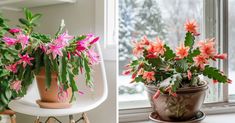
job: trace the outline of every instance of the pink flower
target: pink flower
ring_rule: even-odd
[[[21,29],[17,28],[13,28],[11,29],[7,32],[14,34],[14,33],[18,33],[21,32]]]
[[[25,35],[21,33],[17,35],[17,42],[20,43],[21,43],[22,49],[24,49],[28,43],[29,39],[29,36]]]
[[[78,91],[78,94],[83,95],[84,95],[84,92],[80,91]]]
[[[193,58],[193,59],[195,63],[196,66],[203,70],[205,66],[205,64],[209,63],[208,62],[205,56],[201,55],[199,55]]]
[[[10,88],[18,93],[22,86],[21,85],[21,81],[17,80],[16,80],[12,82],[11,81]]]
[[[88,56],[90,60],[91,65],[92,64],[96,64],[100,61],[100,57],[99,56],[94,50],[95,49],[91,49],[87,51]]]
[[[156,80],[154,76],[155,75],[154,71],[149,72],[148,71],[144,72],[142,79],[143,78],[144,79],[149,83]]]
[[[59,37],[55,40],[54,41],[53,43],[59,45],[63,46],[64,47],[69,45],[69,42],[67,42],[75,37],[68,35],[68,31],[67,31],[65,32],[58,36]]]
[[[14,73],[17,73],[17,63],[13,64],[10,65],[4,67],[6,68],[6,69]]]
[[[187,71],[187,76],[190,81],[192,77],[192,74],[190,70]]]
[[[221,60],[227,59],[227,54],[218,54],[214,56],[214,58],[223,59]]]
[[[176,55],[181,59],[182,59],[188,56],[188,52],[190,48],[187,46],[185,47],[182,43],[179,48],[178,46],[176,49]]]
[[[198,26],[195,20],[189,21],[188,19],[185,24],[185,29],[187,32],[191,32],[192,33],[196,36],[200,35],[199,34],[197,31]]]
[[[158,91],[157,89],[157,91],[152,98],[155,99],[157,99],[160,95],[161,94],[159,89]]]
[[[58,101],[62,102],[66,102],[69,96],[68,91],[63,89],[63,87],[59,87],[58,90],[58,95],[57,93],[58,99]]]
[[[212,57],[213,58],[216,52],[215,45],[214,39],[215,41],[214,37],[213,39],[208,39],[204,41],[199,41],[198,43],[199,49],[201,53],[201,55],[203,55],[207,58]]]
[[[162,41],[157,37],[156,38],[156,42],[153,42],[149,44],[148,51],[150,54],[154,54],[156,56],[160,55],[164,55],[164,54],[166,50],[164,47],[164,42]]]
[[[26,67],[27,63],[28,65],[32,65],[31,60],[35,59],[31,57],[30,58],[27,52],[26,54],[22,56],[23,55],[19,54],[20,60],[19,59],[19,64],[23,63],[23,67]]]
[[[63,56],[62,50],[63,46],[55,44],[49,44],[49,49],[47,50],[47,54],[53,53],[52,54],[54,60],[57,56],[57,55],[62,56]]]
[[[47,50],[45,45],[40,45],[39,48],[45,53],[46,53],[46,49]]]
[[[17,40],[13,38],[7,37],[3,37],[3,41],[4,41],[6,45],[11,46],[16,44],[17,42]]]
[[[98,37],[94,38],[89,44],[91,45],[97,42],[100,38]]]
[[[77,44],[76,51],[80,52],[86,50],[87,48],[87,43],[86,45],[85,41],[78,41]]]

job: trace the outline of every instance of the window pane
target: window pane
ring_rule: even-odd
[[[130,84],[130,77],[123,76],[122,72],[124,69],[124,65],[128,63],[128,62],[132,56],[131,50],[132,46],[132,41],[140,39],[142,36],[146,35],[150,40],[155,40],[156,36],[163,40],[173,48],[179,45],[179,43],[184,41],[185,35],[184,23],[188,19],[195,19],[201,27],[199,32],[202,33],[203,9],[203,0],[119,0],[119,101],[121,102],[125,101],[142,100],[147,100],[147,95],[142,84]],[[211,95],[207,97],[207,102],[218,101],[218,94],[214,92],[218,92],[218,86],[214,86],[208,91]],[[196,40],[197,41],[203,38],[199,36]]]
[[[235,18],[235,8],[234,10],[235,4],[235,0],[229,0],[229,54],[228,52],[229,56],[228,55],[229,62],[228,60],[229,64],[229,78],[232,79],[233,83],[229,85],[229,93],[231,97],[230,99],[235,100],[235,82],[234,84],[235,80],[235,45],[234,41],[235,37],[235,24],[234,26]]]

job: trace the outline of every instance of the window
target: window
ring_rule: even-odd
[[[130,84],[130,77],[121,75],[124,69],[123,65],[127,64],[131,56],[132,41],[139,38],[144,35],[154,40],[156,35],[157,35],[167,43],[171,44],[171,48],[175,48],[184,38],[184,32],[183,25],[187,19],[194,19],[199,23],[201,36],[197,40],[215,37],[217,40],[217,51],[228,52],[228,60],[224,62],[211,63],[230,75],[228,77],[235,81],[235,62],[234,58],[235,50],[234,51],[235,44],[233,40],[235,37],[235,27],[233,23],[235,20],[235,9],[231,9],[235,7],[235,0],[173,0],[119,0],[119,35],[118,39],[119,45],[119,76],[118,80],[119,88],[119,101],[120,121],[129,121],[133,117],[135,120],[147,118],[147,116],[150,111],[150,105],[147,99],[147,94],[144,89],[144,86],[140,84]],[[229,106],[234,105],[230,101],[235,99],[235,83],[229,85],[225,84],[214,84],[209,82],[210,87],[205,102],[206,108],[220,106]],[[215,107],[210,109],[209,113],[214,112]],[[219,112],[223,112],[220,109]],[[218,110],[216,110],[217,114]]]
[[[235,25],[233,24],[235,21],[235,8],[234,10],[235,4],[235,0],[229,0],[229,13],[227,14],[229,14],[228,18],[229,16],[229,21],[228,25],[229,29],[229,40],[228,44],[229,42],[228,52],[229,50],[228,55],[228,60],[229,58],[228,63],[229,68],[228,70],[229,76],[233,81],[233,83],[229,85],[229,92],[230,98],[231,100],[235,100],[235,82],[234,84],[235,80],[235,42],[234,44],[235,36]]]

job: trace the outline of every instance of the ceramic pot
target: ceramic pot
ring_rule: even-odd
[[[58,95],[59,89],[57,83],[58,82],[57,77],[57,73],[53,72],[52,71],[51,80],[51,84],[50,88],[47,89],[45,80],[46,82],[45,68],[41,68],[41,69],[38,75],[36,75],[36,79],[39,93],[41,99],[39,100],[37,100],[37,102],[41,108],[53,108],[57,109],[64,108],[69,108],[71,106],[70,101],[70,100],[72,96],[72,91],[71,87],[67,89],[68,94],[68,98],[66,98],[66,100],[61,101],[58,99]]]
[[[151,104],[152,107],[154,111],[156,111],[159,115],[160,119],[166,121],[185,121],[189,120],[195,116],[198,111],[200,111],[200,109],[204,101],[206,95],[206,91],[208,87],[206,82],[203,82],[203,85],[196,87],[191,87],[181,88],[177,90],[177,97],[174,97],[168,94],[160,94],[160,96],[156,99],[152,99],[153,96],[156,92],[158,88],[156,87],[147,85],[147,90]]]

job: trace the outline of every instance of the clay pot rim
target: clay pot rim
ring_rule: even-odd
[[[200,81],[204,83],[203,84],[199,86],[192,87],[188,87],[180,88],[175,92],[177,93],[192,93],[200,91],[203,91],[208,89],[208,85],[207,87],[208,83],[209,82],[204,81]],[[148,88],[152,88],[153,89],[154,88],[158,90],[158,87],[154,85],[144,85]],[[168,93],[163,93],[166,94],[168,95]]]

